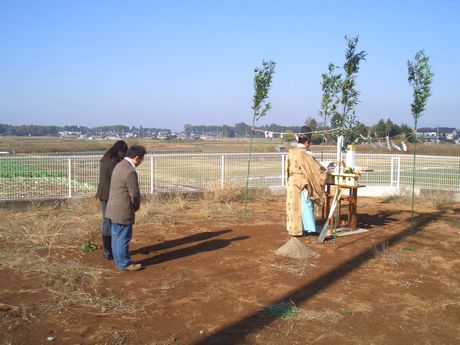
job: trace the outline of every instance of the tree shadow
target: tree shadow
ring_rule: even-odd
[[[172,240],[168,240],[163,242],[148,246],[139,248],[134,250],[130,252],[131,255],[140,254],[145,254],[145,255],[149,254],[153,251],[157,251],[166,249],[194,242],[207,240],[207,239],[218,236],[233,231],[232,229],[224,229],[222,230],[206,232],[202,232],[181,238]]]
[[[419,232],[439,216],[441,212],[437,213],[428,215],[420,215],[416,217],[414,225],[410,225],[398,233],[359,253],[349,259],[341,265],[332,269],[310,282],[291,292],[271,301],[270,305],[274,305],[293,301],[294,305],[299,305],[307,301],[320,291],[326,288],[361,266],[362,264],[376,256],[374,248],[384,245],[390,247],[396,244],[404,239],[408,236]],[[239,320],[218,329],[206,337],[195,342],[194,345],[209,345],[213,344],[226,345],[244,343],[245,337],[259,329],[267,326],[276,320],[279,316],[273,315],[262,309],[254,312]]]
[[[233,242],[243,240],[250,238],[249,236],[239,236],[234,238],[226,239],[215,239],[200,243],[193,246],[188,247],[179,249],[152,257],[137,261],[135,262],[147,266],[157,264],[167,261],[175,260],[181,258],[199,253],[204,252],[217,250],[225,247],[229,245]]]
[[[396,224],[400,223],[407,222],[407,220],[402,220],[390,217],[391,215],[400,214],[400,211],[385,211],[375,215],[364,214],[359,218],[358,228],[369,229],[373,230],[372,231],[357,235],[354,239],[341,245],[337,246],[337,249],[343,248],[352,244],[363,240],[368,237],[373,236],[377,233],[383,232],[387,229],[384,226],[392,224]],[[375,226],[378,228],[376,229],[372,229]]]
[[[358,214],[358,227],[365,228],[370,228],[375,226],[379,227],[387,225],[399,220],[391,216],[396,214],[400,214],[400,211],[385,211],[377,214]]]

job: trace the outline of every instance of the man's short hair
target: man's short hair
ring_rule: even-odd
[[[146,152],[146,150],[143,146],[139,145],[134,145],[130,147],[129,148],[126,154],[127,157],[132,158],[138,157],[142,159],[144,156]]]

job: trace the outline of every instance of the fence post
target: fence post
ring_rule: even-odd
[[[223,154],[221,157],[221,185],[222,189],[224,187],[225,175],[225,157]]]
[[[151,156],[150,159],[150,193],[153,194],[154,190],[154,171],[153,156]]]
[[[393,156],[391,156],[390,161],[390,186],[393,187],[393,183],[394,169],[394,161]]]
[[[72,159],[68,158],[68,197],[71,198],[72,196],[72,188],[71,184],[72,178],[71,164],[71,160]]]
[[[390,186],[392,187],[394,186],[399,187],[400,185],[400,157],[392,156],[391,155],[391,159],[390,178]],[[396,163],[396,167],[395,166],[395,161]],[[395,168],[396,169],[396,173],[395,170]]]
[[[281,187],[285,187],[285,155],[283,154],[281,154]]]

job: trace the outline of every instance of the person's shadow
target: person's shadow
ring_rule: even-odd
[[[157,251],[166,249],[194,242],[206,240],[210,238],[218,236],[233,231],[230,229],[225,229],[217,231],[203,232],[195,234],[181,238],[172,240],[168,240],[163,242],[148,246],[136,249],[130,252],[131,255],[138,254],[142,254],[146,255],[151,253],[153,251]]]
[[[181,258],[203,252],[217,250],[225,247],[229,245],[234,241],[244,240],[250,238],[249,236],[239,236],[234,238],[226,239],[215,239],[204,242],[188,247],[161,254],[156,256],[144,259],[135,262],[144,265],[142,266],[147,266]]]

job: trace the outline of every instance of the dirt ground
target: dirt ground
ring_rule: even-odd
[[[71,258],[92,266],[104,268],[104,281],[98,292],[99,296],[110,295],[132,303],[134,310],[118,311],[78,304],[61,307],[45,307],[60,292],[53,290],[53,283],[36,274],[0,266],[0,334],[1,344],[284,344],[460,344],[460,338],[460,215],[460,204],[451,204],[443,208],[417,207],[412,224],[410,220],[410,206],[371,198],[360,198],[358,209],[358,227],[369,231],[318,244],[316,235],[304,237],[301,241],[321,256],[304,260],[299,260],[276,256],[273,252],[286,242],[284,208],[284,196],[249,204],[248,220],[241,219],[242,206],[222,205],[217,217],[193,207],[178,213],[173,220],[159,224],[135,224],[131,247],[133,259],[147,267],[143,271],[131,273],[118,271],[112,262],[104,261],[100,249]],[[62,260],[69,260],[64,251],[60,253]]]

